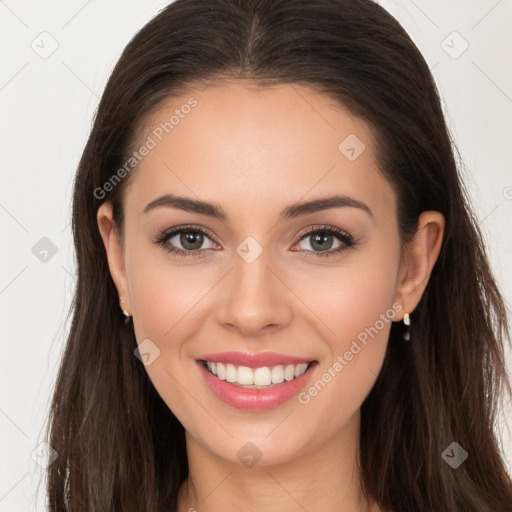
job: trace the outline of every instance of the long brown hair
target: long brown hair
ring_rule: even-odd
[[[132,325],[124,323],[96,220],[97,208],[105,201],[113,202],[115,224],[123,234],[123,192],[132,175],[125,176],[105,193],[105,185],[128,159],[138,138],[142,121],[167,99],[200,84],[214,84],[227,79],[248,79],[257,84],[301,84],[329,96],[369,123],[376,133],[379,168],[396,191],[401,242],[406,243],[414,234],[420,212],[436,209],[446,217],[446,228],[442,249],[423,297],[412,315],[411,342],[403,341],[401,324],[393,323],[383,369],[361,409],[360,459],[363,490],[382,506],[396,512],[426,511],[503,512],[512,510],[512,484],[501,455],[495,423],[502,393],[512,393],[504,362],[504,343],[510,337],[504,302],[489,266],[482,237],[461,181],[435,83],[423,57],[399,23],[380,6],[369,0],[177,0],[159,13],[128,43],[106,86],[75,178],[72,219],[77,268],[77,284],[72,309],[72,322],[55,389],[48,426],[48,441],[59,456],[48,468],[49,511],[176,511],[178,489],[188,474],[184,429],[157,393],[135,353],[136,343]],[[454,441],[468,453],[468,459],[456,469],[446,463],[441,454]]]

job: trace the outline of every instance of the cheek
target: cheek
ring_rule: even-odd
[[[333,291],[322,306],[322,310],[329,316],[336,339],[340,340],[339,350],[346,348],[346,343],[351,340],[358,339],[364,342],[364,334],[371,326],[376,326],[378,331],[385,331],[390,322],[386,320],[384,326],[380,320],[383,314],[387,316],[394,312],[392,308],[394,296],[395,269],[391,265],[387,266],[382,264],[371,264],[343,272],[339,277],[333,281]],[[386,331],[380,336],[372,330],[374,337],[378,339],[387,338]]]
[[[333,357],[349,349],[352,341],[358,339],[364,343],[365,336],[385,343],[393,317],[397,314],[392,307],[395,300],[399,254],[398,249],[392,246],[388,247],[380,243],[353,253],[337,268],[322,269],[322,272],[311,273],[307,279],[296,282],[295,290],[300,297],[305,297],[308,305],[316,317],[310,320],[325,327],[322,331],[328,340]],[[372,327],[376,327],[377,333]],[[370,337],[368,330],[372,333]]]
[[[152,249],[134,248],[131,253],[127,268],[137,339],[153,338],[162,342],[169,339],[175,338],[178,330],[184,335],[183,329],[194,324],[193,319],[201,299],[211,287],[208,276],[192,267],[179,266],[166,259],[166,255],[163,251]]]
[[[190,381],[195,364],[192,360],[188,341],[197,338],[201,323],[197,315],[204,314],[205,296],[211,287],[205,278],[192,270],[173,266],[162,258],[153,258],[150,265],[141,257],[133,256],[131,263],[129,275],[132,305],[134,313],[133,322],[136,339],[139,345],[148,338],[158,347],[158,355],[145,369],[153,385],[163,400],[188,431],[195,433],[198,425],[204,423],[204,411],[198,410],[197,401],[204,403],[203,399],[186,384]],[[191,393],[196,398],[191,400]],[[191,390],[186,393],[185,388]]]
[[[133,310],[136,321],[137,330],[143,336],[162,340],[172,336],[178,325],[182,326],[182,319],[187,318],[193,308],[194,304],[198,302],[201,296],[201,290],[197,288],[197,282],[192,283],[188,281],[154,274],[151,270],[146,270],[131,281]]]
[[[330,281],[323,284],[328,293],[316,293],[314,310],[319,312],[322,322],[328,326],[325,337],[330,354],[317,369],[316,377],[298,398],[309,419],[326,433],[333,433],[357,411],[371,390],[380,371],[385,356],[391,325],[401,307],[395,300],[395,285],[398,266],[399,252],[392,247],[386,251],[369,250],[331,275]]]

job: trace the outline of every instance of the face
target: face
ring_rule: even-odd
[[[249,441],[259,449],[260,465],[283,463],[321,446],[350,429],[358,417],[360,406],[373,386],[384,360],[391,322],[403,318],[402,272],[394,190],[378,170],[371,128],[327,98],[299,85],[257,89],[240,82],[205,88],[171,100],[149,119],[141,145],[152,139],[151,148],[139,164],[126,190],[123,251],[116,261],[114,240],[109,250],[111,273],[133,321],[136,338],[149,355],[145,368],[158,393],[198,444],[214,455],[239,463]],[[201,360],[218,353],[235,363],[227,378],[269,378],[277,381],[270,387],[249,390],[220,379],[222,371],[217,364],[217,376],[207,372]],[[278,383],[294,361],[313,361],[302,376]],[[188,208],[192,203],[171,201],[166,195],[207,203],[217,208]],[[292,207],[335,196],[338,201],[301,209]],[[168,133],[161,127],[177,110],[181,113]],[[269,367],[248,373],[236,367]],[[261,360],[243,358],[258,354]]]

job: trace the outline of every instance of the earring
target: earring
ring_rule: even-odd
[[[408,313],[404,314],[403,322],[406,327],[404,332],[403,335],[404,340],[409,341],[410,339],[410,332],[409,327],[411,323],[410,317]]]
[[[123,308],[123,304],[125,304],[125,301],[122,299],[120,299],[120,304],[122,311],[124,315],[127,319],[131,316],[130,313],[129,313]]]

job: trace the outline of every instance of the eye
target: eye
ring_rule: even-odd
[[[208,230],[199,226],[188,225],[186,226],[178,226],[162,232],[153,242],[161,247],[168,253],[172,253],[179,257],[206,257],[208,249],[218,250],[220,246],[212,240],[213,236]],[[357,243],[353,236],[343,230],[330,226],[321,226],[309,230],[301,235],[300,241],[291,248],[292,252],[299,252],[308,257],[326,257],[333,256],[354,247]],[[209,241],[209,246],[204,248],[203,244]],[[335,246],[337,238],[339,244]],[[298,251],[293,249],[299,247]]]
[[[161,233],[154,243],[162,247],[166,252],[175,254],[181,257],[185,257],[206,255],[204,251],[207,249],[215,249],[219,246],[211,240],[212,236],[208,231],[201,227],[190,225],[188,226],[178,226]],[[210,242],[209,246],[203,248],[203,244],[209,240]]]
[[[354,237],[348,233],[332,226],[322,226],[315,229],[311,229],[302,235],[298,243],[292,247],[300,247],[296,252],[300,252],[309,257],[326,257],[333,256],[356,245]],[[338,245],[336,245],[336,238],[338,241]]]

